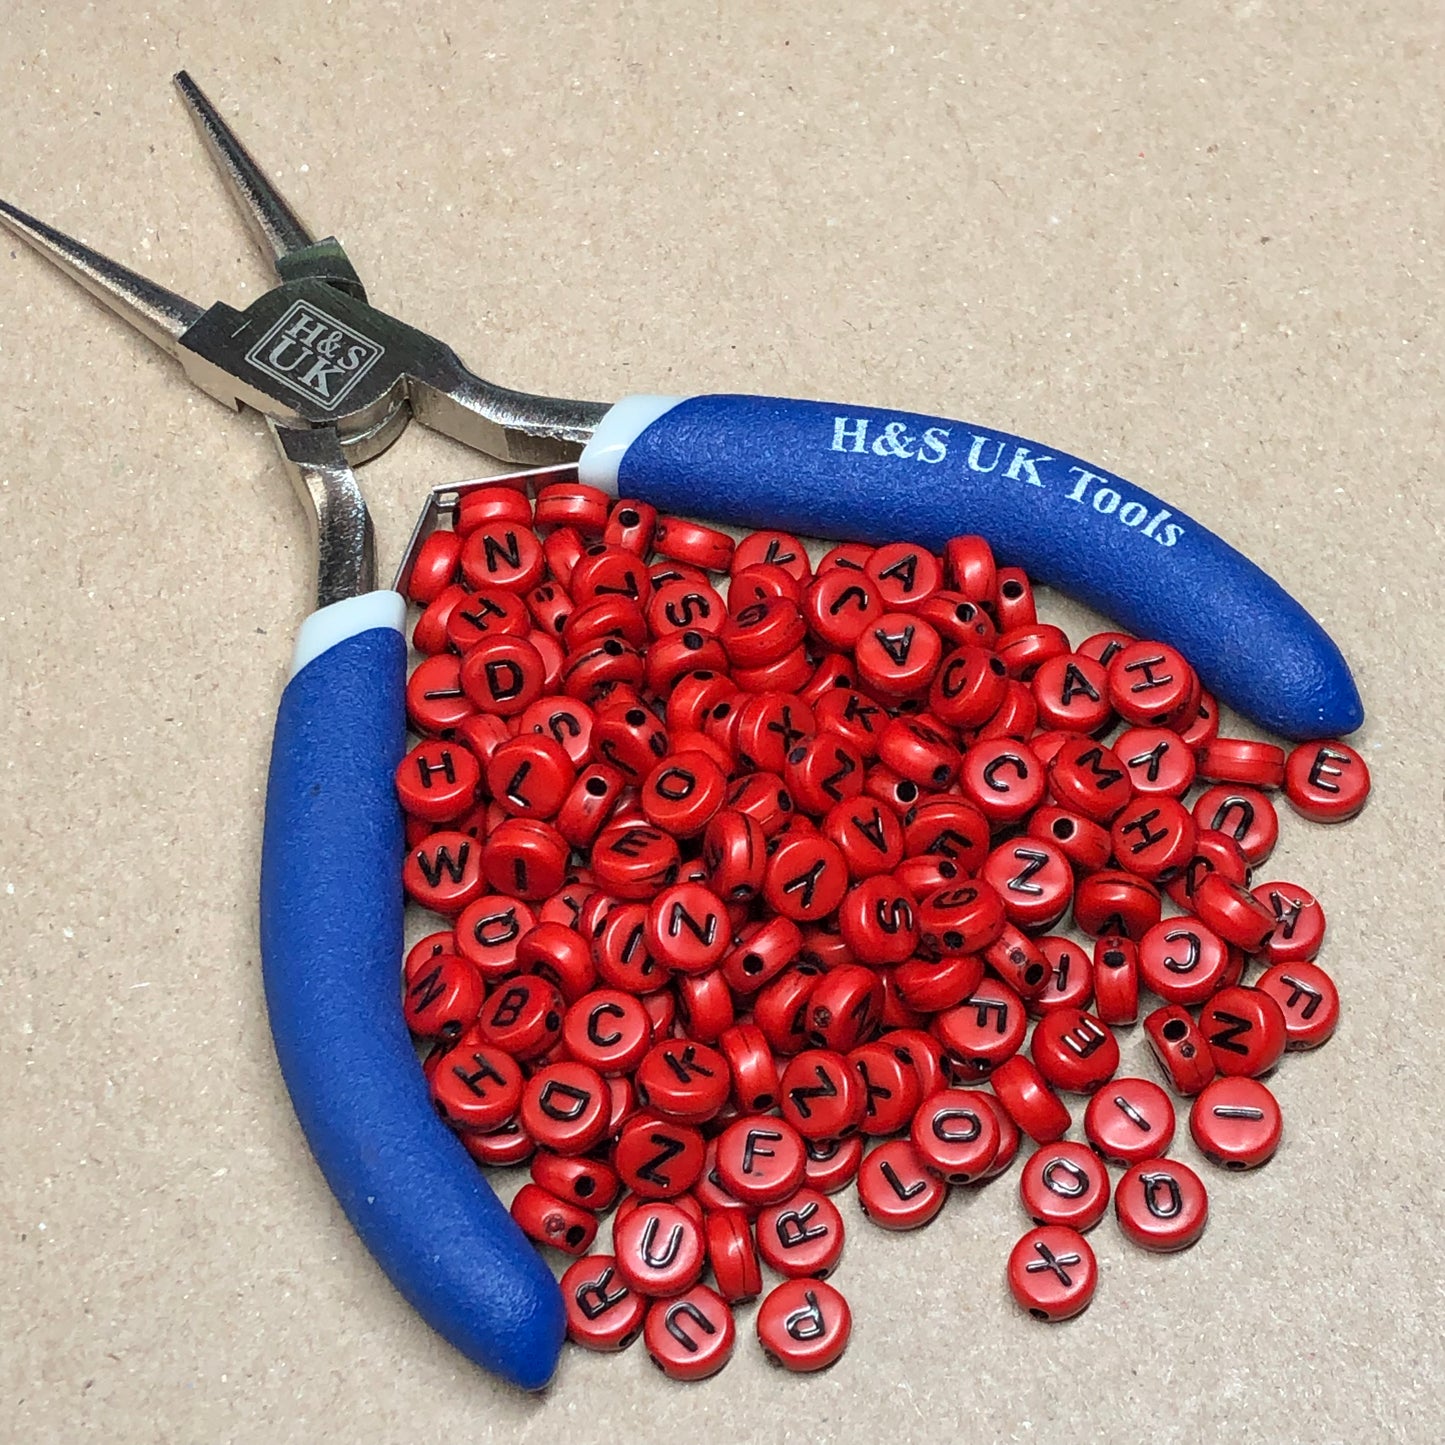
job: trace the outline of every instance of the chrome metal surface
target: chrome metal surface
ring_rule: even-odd
[[[316,531],[319,606],[374,586],[372,529],[353,469],[391,446],[412,418],[502,462],[525,466],[575,462],[608,407],[600,403],[536,396],[495,385],[470,371],[447,344],[370,305],[342,246],[333,237],[316,241],[189,76],[181,71],[175,81],[226,184],[259,241],[270,253],[282,282],[239,310],[219,301],[205,310],[0,201],[0,220],[178,361],[193,382],[231,408],[249,407],[267,418]]]

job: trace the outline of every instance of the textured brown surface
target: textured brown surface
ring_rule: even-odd
[[[888,1238],[858,1221],[837,1281],[855,1303],[855,1342],[842,1364],[809,1382],[765,1370],[745,1314],[735,1363],[710,1385],[670,1387],[635,1349],[620,1361],[570,1352],[545,1399],[519,1399],[472,1370],[414,1319],[360,1250],[307,1159],[275,1072],[260,998],[254,895],[269,720],[310,582],[303,526],[263,428],[190,390],[176,369],[15,244],[0,245],[0,696],[0,1438],[32,1441],[713,1440],[1439,1440],[1441,1122],[1442,586],[1442,17],[1438,1],[1194,4],[448,4],[81,5],[11,6],[0,39],[0,192],[202,302],[247,297],[266,281],[166,81],[182,63],[195,71],[313,223],[342,235],[379,303],[446,337],[484,373],[515,386],[593,397],[720,387],[829,396],[977,417],[1091,457],[1180,502],[1247,550],[1320,614],[1354,664],[1371,717],[1359,739],[1377,780],[1375,802],[1344,830],[1287,822],[1270,874],[1303,881],[1325,901],[1347,1015],[1335,1043],[1278,1071],[1288,1142],[1258,1176],[1209,1175],[1215,1215],[1202,1244],[1181,1258],[1144,1257],[1103,1224],[1099,1300],[1072,1326],[1042,1329],[1005,1302],[1002,1265],[1023,1220],[1009,1185],[954,1203],[927,1233]],[[459,448],[416,432],[364,473],[389,569],[426,485],[478,469]]]

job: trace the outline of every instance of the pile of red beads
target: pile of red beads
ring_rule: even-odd
[[[571,1338],[610,1351],[638,1338],[668,1375],[700,1379],[722,1367],[735,1345],[734,1308],[764,1292],[763,1265],[783,1277],[760,1304],[755,1328],[767,1354],[793,1370],[824,1368],[847,1346],[851,1312],[827,1277],[843,1250],[844,1221],[828,1196],[853,1183],[868,1218],[895,1231],[929,1223],[954,1187],[974,1188],[1008,1170],[1026,1133],[1039,1147],[1023,1168],[1019,1192],[1033,1224],[1007,1261],[1012,1293],[1036,1317],[1063,1320],[1090,1303],[1098,1269],[1085,1235],[1112,1204],[1123,1235],[1151,1251],[1186,1248],[1205,1228],[1207,1195],[1198,1173],[1169,1155],[1175,1107],[1159,1084],[1119,1075],[1118,1029],[1140,1019],[1142,990],[1161,1001],[1142,1021],[1166,1084],[1192,1103],[1189,1128],[1204,1157],[1231,1170],[1263,1164],[1280,1141],[1281,1110],[1260,1078],[1290,1049],[1324,1043],[1339,1016],[1335,984],[1313,961],[1326,927],[1319,903],[1294,883],[1249,884],[1279,836],[1273,791],[1318,822],[1349,818],[1365,804],[1369,772],[1344,742],[1294,748],[1218,735],[1217,709],[1187,661],[1169,646],[1105,631],[1078,645],[1037,617],[1030,581],[975,536],[953,539],[940,557],[908,543],[833,546],[814,567],[800,540],[777,531],[731,536],[571,482],[528,493],[509,483],[478,488],[420,549],[411,582],[417,652],[406,701],[418,742],[396,772],[409,838],[403,880],[410,900],[447,920],[406,957],[403,1004],[437,1108],[480,1164],[531,1167],[511,1211],[530,1238],[576,1258],[562,1278]],[[1073,1116],[1059,1094],[1084,1095],[1084,1144],[1065,1140]],[[614,1209],[610,1246],[594,1250],[602,1216]]]

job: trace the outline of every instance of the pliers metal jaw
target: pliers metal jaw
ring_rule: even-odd
[[[181,72],[175,82],[223,179],[259,245],[274,264],[280,282],[240,310],[220,301],[204,309],[0,200],[0,219],[178,362],[195,385],[233,409],[250,408],[265,416],[316,530],[319,607],[370,590],[375,586],[374,548],[366,505],[353,469],[385,451],[413,419],[499,460],[526,467],[576,460],[607,408],[603,404],[540,397],[497,386],[469,370],[448,345],[368,303],[364,286],[342,244],[334,236],[316,240],[188,74]]]
[[[186,75],[176,82],[243,214],[273,259],[280,283],[240,310],[219,302],[205,310],[0,201],[0,219],[171,356],[214,398],[264,415],[316,528],[318,610],[304,621],[277,720],[267,792],[260,912],[263,976],[278,1060],[314,1156],[357,1231],[398,1287],[439,1332],[476,1361],[526,1388],[544,1385],[556,1364],[565,1321],[555,1280],[432,1108],[396,999],[403,930],[400,872],[404,838],[392,778],[405,747],[405,601],[397,591],[375,591],[371,522],[353,469],[391,445],[411,418],[517,467],[571,464],[583,482],[675,512],[865,542],[907,539],[940,551],[953,534],[982,532],[1001,556],[1142,634],[1178,646],[1218,699],[1287,737],[1335,737],[1359,727],[1364,712],[1344,657],[1310,614],[1256,566],[1184,512],[1095,464],[993,428],[885,408],[746,396],[632,397],[610,406],[513,392],[475,376],[446,344],[373,307],[340,242],[314,239]],[[456,502],[455,487],[433,491],[422,530]]]

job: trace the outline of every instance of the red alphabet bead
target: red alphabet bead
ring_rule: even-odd
[[[614,1224],[613,1247],[618,1274],[629,1287],[643,1296],[668,1298],[685,1292],[700,1278],[707,1257],[702,1227],[689,1212],[666,1200],[645,1200]]]
[[[922,897],[917,910],[919,941],[931,955],[967,953],[980,953],[998,940],[1008,926],[1003,901],[994,887],[986,881],[976,880],[936,889]]]
[[[1051,1142],[1062,1137],[1071,1123],[1069,1111],[1050,1088],[1036,1066],[1020,1054],[1016,1054],[995,1069],[988,1078],[996,1095],[1018,1127],[1039,1143]]]
[[[615,1171],[598,1159],[562,1155],[542,1150],[532,1159],[530,1171],[534,1182],[558,1197],[599,1213],[609,1209],[616,1203],[621,1191],[621,1182]]]
[[[634,995],[613,989],[600,989],[586,994],[567,1009],[563,1022],[562,1039],[571,1057],[605,1075],[631,1073],[650,1047],[650,1024],[645,1010]]]
[[[949,1186],[936,1174],[925,1168],[922,1158],[908,1138],[889,1139],[871,1150],[862,1161],[857,1174],[859,1203],[866,1216],[880,1227],[894,1231],[915,1229],[927,1224],[940,1212],[949,1192]]]
[[[893,698],[916,695],[929,687],[943,654],[943,647],[937,631],[928,623],[905,612],[886,612],[867,625],[855,645],[854,654],[860,680],[874,692]]]
[[[407,896],[420,905],[447,916],[456,916],[482,892],[485,882],[482,869],[483,847],[466,834],[454,831],[439,831],[431,834],[423,844],[411,850],[403,866],[402,879]]]
[[[644,1199],[672,1198],[691,1188],[701,1176],[705,1161],[705,1148],[702,1136],[695,1127],[642,1113],[628,1120],[618,1138],[613,1158],[614,1166],[628,1187]]]
[[[1095,1010],[1101,1021],[1110,1025],[1131,1024],[1137,1020],[1139,1005],[1139,977],[1138,944],[1123,935],[1104,935],[1097,940],[1094,947],[1092,972]]]
[[[1276,918],[1272,910],[1246,890],[1219,871],[1210,871],[1195,886],[1192,902],[1199,919],[1227,942],[1249,953],[1258,953],[1264,948],[1276,926]]]
[[[456,949],[475,966],[485,982],[494,983],[519,971],[518,956],[520,939],[536,925],[536,913],[524,902],[499,894],[484,894],[471,902],[459,915],[456,926]]]
[[[844,1225],[839,1211],[823,1193],[807,1187],[797,1190],[784,1200],[763,1209],[757,1219],[757,1246],[763,1261],[780,1274],[790,1278],[824,1279],[831,1273],[841,1255],[844,1245]]]
[[[735,1208],[706,1213],[704,1231],[708,1258],[719,1293],[728,1304],[736,1304],[754,1299],[761,1293],[763,1284],[760,1265],[749,1222],[745,1214]]]
[[[1231,785],[1217,785],[1204,791],[1194,803],[1193,814],[1198,829],[1224,832],[1238,843],[1247,862],[1255,867],[1268,857],[1277,842],[1279,829],[1277,813],[1267,796],[1256,789]]]
[[[932,1031],[944,1048],[944,1065],[951,1078],[962,1081],[977,1081],[985,1078],[1004,1062],[1014,1056],[1023,1045],[1028,1023],[1025,1006],[1016,993],[998,980],[985,978],[969,998],[957,1007],[940,1014],[932,1022]]]
[[[824,646],[839,650],[852,649],[867,625],[877,620],[886,609],[871,578],[849,569],[836,568],[819,574],[808,585],[803,596],[802,609],[810,631]]]
[[[1210,1162],[1230,1170],[1239,1171],[1263,1165],[1275,1152],[1282,1136],[1282,1115],[1277,1101],[1266,1086],[1252,1078],[1229,1077],[1216,1079],[1195,1099],[1190,1116],[1191,1132],[1195,1143]]]
[[[1186,1097],[1197,1095],[1215,1077],[1216,1069],[1208,1041],[1185,1009],[1178,1004],[1167,1004],[1147,1015],[1143,1022],[1147,1043],[1174,1091]]]
[[[892,1042],[897,1034],[891,1032],[887,1037],[855,1048],[848,1055],[848,1061],[858,1075],[864,1089],[866,1101],[864,1117],[860,1127],[865,1135],[880,1136],[896,1133],[908,1127],[923,1096],[917,1071],[900,1057]]]
[[[821,831],[843,854],[851,879],[855,882],[892,871],[904,860],[905,832],[897,811],[888,804],[869,796],[844,800],[834,805],[823,817]]]
[[[1317,822],[1329,823],[1344,821],[1359,813],[1367,801],[1370,789],[1370,777],[1368,767],[1359,753],[1342,741],[1300,743],[1287,757],[1285,769],[1285,794],[1291,806],[1303,816]]]
[[[591,866],[599,886],[616,897],[629,900],[649,899],[675,880],[680,862],[680,854],[676,840],[657,828],[623,821],[610,823],[598,835],[591,852]]]
[[[1108,1024],[1078,1008],[1063,1007],[1050,1010],[1036,1024],[1030,1046],[1032,1058],[1046,1082],[1058,1089],[1072,1092],[1091,1093],[1108,1082],[1119,1067],[1119,1046]]]
[[[476,757],[459,743],[442,740],[426,740],[411,750],[396,768],[396,785],[401,806],[411,816],[433,823],[443,823],[458,817],[473,805],[481,773]]]
[[[857,1177],[864,1151],[864,1137],[859,1133],[843,1139],[812,1141],[805,1141],[807,1160],[805,1168],[805,1184],[826,1194],[832,1194],[844,1188]]]
[[[1046,1225],[1029,1231],[1015,1244],[1008,1259],[1007,1276],[1010,1289],[1017,1303],[1037,1320],[1053,1322],[1069,1319],[1081,1313],[1091,1303],[1097,1284],[1097,1263],[1090,1245],[1077,1230],[1058,1225]]]
[[[456,529],[463,537],[486,523],[509,522],[525,526],[531,522],[533,514],[531,503],[523,488],[505,483],[498,483],[481,486],[465,492],[460,497],[455,520]]]
[[[491,795],[509,815],[545,819],[555,817],[575,779],[575,766],[565,749],[550,737],[529,732],[502,743],[492,753],[486,767],[487,784]]]
[[[1286,1022],[1282,1009],[1273,996],[1256,988],[1234,986],[1220,990],[1204,1006],[1199,1017],[1199,1028],[1206,1038],[1218,1072],[1228,1076],[1256,1077],[1267,1072],[1277,1064],[1284,1051],[1287,1040]]]
[[[837,1289],[820,1280],[788,1279],[773,1289],[760,1306],[756,1322],[757,1335],[764,1351],[771,1360],[791,1372],[810,1372],[824,1369],[838,1359],[845,1350],[851,1334],[851,1314],[845,1298]]]
[[[1126,769],[1135,793],[1142,796],[1166,796],[1182,798],[1195,780],[1197,768],[1195,753],[1176,732],[1162,728],[1130,728],[1114,740],[1113,750]]]
[[[881,1024],[885,992],[882,978],[875,969],[853,964],[844,964],[828,970],[809,993],[806,1025],[808,1041],[815,1048],[845,1053],[874,1036]]]
[[[1253,896],[1274,914],[1277,925],[1263,946],[1262,959],[1271,965],[1311,960],[1317,955],[1324,939],[1326,924],[1324,911],[1313,895],[1298,885],[1285,882],[1271,882],[1252,888]]]
[[[415,730],[425,735],[440,736],[449,734],[477,710],[460,684],[461,658],[445,653],[424,659],[412,672],[406,684],[406,706],[408,721]]]
[[[539,1146],[558,1154],[573,1155],[585,1153],[601,1141],[606,1132],[611,1099],[600,1075],[585,1064],[568,1061],[550,1064],[533,1074],[522,1093],[519,1115],[523,1126]]]
[[[1033,674],[1031,686],[1038,707],[1039,723],[1043,727],[1093,735],[1109,725],[1114,713],[1109,695],[1107,669],[1096,660],[1066,652],[1044,659]]]
[[[960,782],[965,795],[992,824],[1019,822],[1042,801],[1045,789],[1044,770],[1028,749],[1010,737],[978,742],[966,752],[960,776]]]
[[[1201,778],[1218,783],[1232,783],[1258,788],[1276,789],[1283,785],[1285,768],[1285,751],[1274,744],[1253,740],[1215,736],[1198,751],[1198,771]]]
[[[466,652],[460,667],[459,682],[468,699],[480,711],[510,717],[522,712],[542,694],[547,667],[536,647],[524,637],[506,634],[487,634]]]
[[[558,1198],[534,1183],[525,1183],[513,1198],[510,1213],[524,1233],[537,1243],[549,1245],[565,1253],[576,1256],[583,1255],[595,1240],[598,1224],[596,1216],[574,1204]]]
[[[489,997],[479,1016],[477,1028],[482,1039],[517,1059],[532,1059],[547,1053],[560,1037],[564,1010],[562,998],[554,986],[535,976],[520,976],[505,982]]]
[[[732,1312],[720,1294],[699,1283],[675,1299],[657,1301],[647,1313],[647,1320],[642,1329],[642,1337],[648,1353],[662,1373],[675,1380],[704,1380],[718,1372],[731,1358],[737,1334]]]
[[[447,646],[464,655],[484,640],[508,635],[519,637],[530,631],[530,615],[521,595],[492,586],[483,586],[473,592],[467,592],[445,610],[445,630]],[[439,610],[445,603],[445,599],[439,599]]]
[[[806,1151],[803,1137],[785,1120],[755,1115],[734,1121],[719,1135],[716,1166],[719,1184],[737,1200],[754,1207],[766,1206],[790,1197],[803,1183],[806,1164]]]
[[[1074,891],[1073,871],[1063,852],[1052,843],[1034,838],[1023,838],[1002,844],[989,854],[980,876],[993,886],[1001,899],[1009,922],[1022,929],[1038,930],[1052,927],[1066,912]]]
[[[847,864],[838,847],[820,835],[805,836],[795,834],[782,838],[767,864],[763,889],[764,898],[775,912],[796,921],[813,921],[831,914],[841,902],[849,884]]]
[[[1122,868],[1149,881],[1163,882],[1179,874],[1195,854],[1196,826],[1188,811],[1174,798],[1158,795],[1147,795],[1131,801],[1113,820],[1111,834],[1114,856]]]
[[[502,822],[488,837],[484,857],[485,881],[499,892],[506,891],[528,900],[544,899],[557,891],[566,880],[568,865],[568,844],[553,826],[535,819],[516,817]]]
[[[1176,650],[1161,643],[1140,641],[1131,643],[1119,651],[1108,665],[1109,694],[1116,711],[1128,722],[1138,726],[1166,726],[1197,707],[1199,683],[1192,667]]]
[[[965,643],[954,648],[944,658],[931,684],[928,696],[929,710],[944,723],[962,729],[979,727],[996,714],[1007,696],[1009,679],[1003,660],[986,647]]]
[[[718,1051],[706,1045],[685,1039],[668,1039],[654,1045],[639,1064],[634,1081],[642,1104],[669,1118],[688,1123],[702,1123],[716,1116],[727,1101],[731,1083],[726,1061]]]
[[[485,988],[476,968],[467,960],[456,953],[444,952],[418,960],[414,969],[408,968],[403,1001],[403,1015],[408,1029],[418,1037],[454,1041],[476,1020],[484,999]]]
[[[924,1100],[912,1120],[910,1139],[922,1164],[950,1183],[969,1183],[984,1174],[992,1163],[1000,1142],[999,1126],[993,1113],[976,1091],[946,1088]]]
[[[1133,791],[1127,769],[1112,749],[1090,738],[1081,738],[1063,744],[1047,766],[1048,789],[1058,804],[1070,812],[1079,814],[1101,824],[1108,824],[1130,801]]]
[[[865,775],[863,758],[848,740],[834,733],[824,731],[795,746],[787,756],[783,771],[784,781],[797,808],[815,817],[821,817],[836,805],[857,797],[863,792]]]
[[[1055,806],[1047,805],[1035,810],[1026,824],[1028,836],[1052,843],[1080,873],[1087,874],[1104,868],[1111,858],[1112,842],[1108,829],[1091,819]]]
[[[566,1315],[568,1339],[593,1351],[613,1352],[625,1349],[640,1336],[648,1305],[646,1298],[629,1289],[617,1273],[615,1257],[594,1253],[576,1261],[562,1274],[561,1287]]]
[[[1022,569],[1010,566],[997,568],[997,586],[995,605],[1000,630],[1031,625],[1036,621],[1036,605],[1030,581]]]
[[[431,1098],[438,1114],[456,1129],[484,1133],[501,1128],[516,1114],[522,1096],[523,1084],[521,1071],[514,1059],[501,1049],[485,1044],[477,1035],[467,1035],[441,1056],[429,1080]]]
[[[782,1115],[806,1139],[823,1139],[843,1136],[856,1130],[862,1122],[866,1108],[866,1097],[861,1081],[842,1055],[828,1050],[809,1049],[794,1055],[780,1078]]]
[[[434,601],[456,578],[463,539],[455,531],[437,530],[427,536],[418,551],[406,588],[409,599],[424,607]]]
[[[1139,1247],[1159,1252],[1171,1252],[1186,1248],[1200,1238],[1208,1219],[1208,1200],[1204,1184],[1193,1170],[1177,1160],[1159,1158],[1134,1164],[1119,1181],[1115,1191],[1115,1213],[1121,1232]]]
[[[1106,1160],[1118,1164],[1130,1165],[1164,1156],[1173,1139],[1175,1130],[1175,1110],[1167,1093],[1154,1082],[1139,1078],[1123,1077],[1114,1080],[1091,1097],[1084,1114],[1084,1131],[1091,1145]]]
[[[1096,938],[1106,934],[1121,934],[1137,941],[1160,920],[1162,910],[1159,891],[1148,881],[1122,870],[1101,870],[1080,881],[1074,895],[1073,916],[1076,926],[1087,935]]]
[[[1319,1047],[1333,1034],[1339,1020],[1340,1002],[1335,984],[1323,969],[1308,961],[1274,964],[1260,976],[1254,987],[1275,1000],[1283,1012],[1287,1037],[1286,1050],[1304,1050]]]
[[[1138,944],[1138,963],[1140,976],[1145,986],[1167,1002],[1191,1006],[1203,1003],[1225,984],[1232,967],[1230,947],[1200,920],[1185,916],[1162,920],[1147,932]]]
[[[1107,1171],[1097,1155],[1088,1146],[1068,1141],[1060,1141],[1042,1146],[1027,1160],[1020,1177],[1020,1194],[1024,1209],[1036,1225],[1059,1225],[1086,1232],[1096,1226],[1106,1212],[1110,1197],[1110,1183]]]
[[[731,930],[725,907],[716,894],[700,883],[684,882],[665,889],[652,900],[647,912],[647,939],[649,950],[668,968],[691,974],[703,972],[719,963],[731,944]]]

